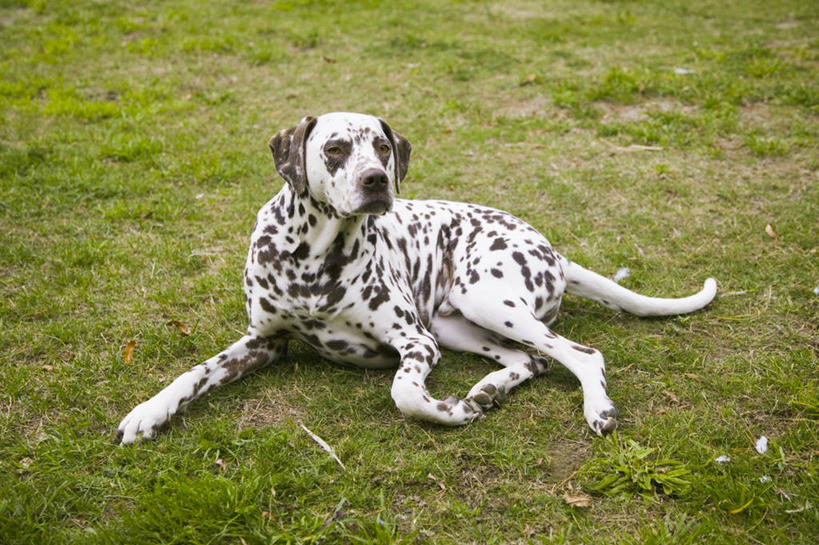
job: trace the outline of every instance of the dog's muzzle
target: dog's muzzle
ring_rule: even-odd
[[[359,176],[357,181],[358,191],[362,197],[361,204],[352,212],[358,214],[382,214],[391,210],[393,202],[393,196],[390,191],[389,180],[385,171],[375,168],[371,168],[362,172]]]

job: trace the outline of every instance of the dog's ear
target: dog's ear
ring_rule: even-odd
[[[273,155],[275,166],[279,174],[291,187],[299,195],[303,195],[307,189],[307,181],[305,147],[308,136],[316,124],[317,118],[308,116],[302,119],[299,125],[285,130],[280,131],[269,140],[269,146]]]
[[[399,194],[400,183],[405,177],[408,171],[411,148],[409,141],[397,132],[392,130],[388,124],[383,120],[379,118],[383,130],[392,145],[395,171],[395,193]]]

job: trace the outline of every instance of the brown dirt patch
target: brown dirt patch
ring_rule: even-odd
[[[554,442],[549,449],[548,472],[548,476],[546,480],[558,484],[562,483],[570,478],[582,465],[589,458],[589,444],[585,442],[565,440]]]
[[[564,109],[557,108],[549,98],[541,95],[535,96],[518,100],[511,100],[499,105],[495,113],[499,116],[511,119],[519,119],[531,117],[535,117],[547,119],[567,119],[569,116]]]
[[[607,122],[627,122],[631,123],[643,121],[648,118],[651,113],[676,111],[688,115],[695,112],[698,108],[696,106],[686,105],[678,101],[671,99],[665,98],[663,99],[652,100],[639,104],[625,105],[608,102],[598,102],[593,105],[602,113],[602,121]]]
[[[739,109],[739,118],[742,123],[755,126],[765,126],[771,120],[771,113],[768,105],[761,103],[750,103]]]
[[[300,421],[304,419],[305,413],[304,408],[291,400],[280,388],[269,387],[259,396],[246,401],[243,405],[237,423],[240,429],[259,428],[272,425],[282,421],[288,420]]]

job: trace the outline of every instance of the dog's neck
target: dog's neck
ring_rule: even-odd
[[[287,231],[284,237],[288,244],[288,253],[294,258],[300,261],[306,260],[319,264],[338,265],[350,260],[362,261],[362,253],[371,253],[374,239],[367,236],[374,217],[367,215],[358,215],[343,217],[329,205],[318,201],[309,194],[297,195],[289,186],[285,186],[280,194],[281,200],[278,205],[282,213],[291,218]]]

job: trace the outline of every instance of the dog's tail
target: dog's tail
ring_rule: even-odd
[[[715,279],[711,278],[706,279],[702,291],[690,296],[681,298],[660,298],[645,296],[626,289],[609,279],[584,268],[570,260],[565,270],[567,281],[566,291],[595,301],[615,310],[620,310],[640,316],[658,316],[682,314],[688,313],[701,309],[711,302],[717,293],[717,284]]]

